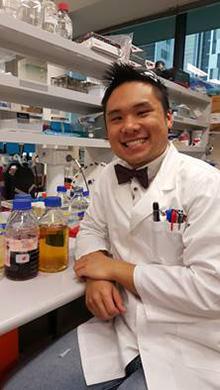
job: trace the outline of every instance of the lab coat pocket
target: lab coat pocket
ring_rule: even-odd
[[[182,236],[184,229],[184,224],[179,225],[174,223],[171,228],[171,224],[167,221],[152,222],[152,248],[155,255],[155,262],[160,263],[167,265],[173,265],[182,263],[183,246]]]

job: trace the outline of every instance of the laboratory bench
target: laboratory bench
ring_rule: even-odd
[[[77,326],[88,319],[92,316],[86,308],[84,300],[84,284],[78,281],[75,276],[73,270],[73,256],[70,256],[69,266],[66,270],[56,273],[46,273],[40,272],[35,278],[24,281],[14,281],[7,279],[4,275],[0,280],[0,380],[1,378],[1,368],[3,373],[18,360],[18,356],[22,358],[35,352],[46,345],[54,339],[58,337]],[[73,242],[71,239],[70,254],[73,255]],[[9,363],[7,367],[7,365],[7,359]]]

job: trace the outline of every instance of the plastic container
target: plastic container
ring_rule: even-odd
[[[51,0],[43,0],[42,7],[42,28],[47,31],[53,33],[55,33],[56,28],[58,19],[57,12],[56,4]]]
[[[0,13],[6,13],[15,18],[17,18],[17,12],[20,4],[19,0],[1,0],[0,7]]]
[[[67,39],[68,39],[72,40],[73,32],[72,20],[71,19],[68,14],[69,8],[69,7],[68,3],[63,2],[58,4],[57,20],[56,31],[57,34]]]
[[[20,5],[17,11],[17,18],[32,25],[40,27],[42,26],[42,10],[41,1],[39,0],[21,0]]]
[[[36,276],[38,272],[39,254],[39,229],[37,221],[31,210],[31,201],[28,199],[15,199],[13,202],[13,211],[7,223],[5,233],[5,275],[9,278],[15,280],[24,280],[32,278]]]
[[[39,267],[40,271],[47,272],[58,272],[63,270],[67,268],[68,264],[68,244],[69,230],[64,216],[60,208],[61,206],[61,198],[56,196],[52,196],[45,199],[46,213],[39,219],[40,233],[40,246]]]

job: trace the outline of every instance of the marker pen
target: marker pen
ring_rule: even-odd
[[[153,221],[155,222],[159,222],[160,220],[160,214],[159,203],[157,202],[153,202]]]

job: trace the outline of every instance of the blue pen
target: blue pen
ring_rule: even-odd
[[[167,221],[171,223],[171,221],[172,209],[169,209],[165,211],[166,215],[166,217]]]

